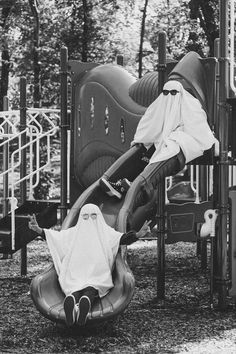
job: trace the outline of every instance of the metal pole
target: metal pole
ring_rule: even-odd
[[[20,131],[21,131],[25,130],[26,126],[26,79],[27,78],[23,77],[20,80]],[[27,273],[27,245],[25,245],[21,250],[21,275],[26,275]],[[21,152],[20,176],[20,178],[22,178],[26,176],[26,149],[23,149]],[[21,204],[23,204],[26,200],[27,196],[26,181],[22,181],[20,184],[20,194]],[[24,146],[26,143],[26,133],[23,133],[21,139],[21,146]]]
[[[61,215],[61,224],[65,218],[67,214],[67,134],[69,126],[68,121],[67,109],[68,89],[67,79],[68,57],[68,51],[66,47],[62,47],[61,50],[61,203],[60,207]]]
[[[8,213],[9,195],[9,191],[8,184],[9,186],[8,174],[5,174],[3,177],[3,216],[6,216]],[[9,166],[9,143],[6,143],[3,148],[3,171],[4,171],[8,170]],[[9,109],[9,101],[7,96],[4,96],[3,99],[3,111],[8,111]],[[5,126],[4,124],[4,130],[5,134],[8,134],[9,132],[9,127],[7,123]]]
[[[219,136],[219,90],[220,84],[219,79],[220,81],[219,66],[219,62],[217,62],[216,67],[216,78],[215,99],[214,106],[215,128],[215,133],[218,138]],[[213,169],[213,206],[214,208],[218,208],[218,198],[219,192],[218,188],[219,174],[219,166],[218,164],[214,164]],[[216,282],[218,271],[218,254],[217,250],[218,244],[216,241],[217,237],[213,238],[212,237],[213,249],[214,247],[213,256],[213,287],[214,291],[217,291],[217,286]],[[220,42],[219,38],[216,38],[214,44],[214,56],[218,59],[220,56]]]
[[[218,137],[219,135],[219,121],[218,123],[219,118],[219,114],[218,110],[219,104],[219,90],[220,84],[219,80],[220,80],[219,66],[219,62],[217,62],[216,67],[216,78],[215,97],[214,107],[215,125],[215,132]],[[220,40],[218,37],[214,42],[214,55],[218,60],[220,56]]]
[[[157,216],[156,214],[157,222],[157,257],[158,255],[157,262],[157,300],[163,302],[165,298],[165,218],[164,209],[165,203],[165,183],[161,182],[158,186],[158,191],[157,212]]]
[[[158,94],[160,94],[162,90],[166,80],[166,32],[162,31],[158,34],[159,41],[158,54]]]
[[[3,179],[3,217],[7,215],[8,214],[9,202],[9,181],[8,174],[4,174]],[[8,170],[9,166],[9,143],[5,143],[3,147],[3,171],[4,171]],[[7,96],[3,96],[3,111],[8,111],[9,109],[9,101]],[[9,133],[9,128],[8,124],[4,124],[4,133],[7,134]],[[5,253],[7,254],[3,254],[3,259],[7,259],[9,254]],[[8,139],[7,137],[6,140]]]
[[[220,46],[219,69],[219,137],[220,145],[219,168],[219,226],[217,232],[217,254],[218,272],[216,281],[218,290],[218,304],[220,309],[226,309],[227,287],[227,283],[228,279],[227,274],[227,230],[228,208],[228,180],[229,176],[228,167],[228,129],[229,109],[226,101],[228,96],[229,88],[228,75],[229,71],[228,44],[228,0],[220,0]]]
[[[158,197],[157,206],[157,228],[158,232],[157,239],[157,285],[157,300],[163,302],[165,298],[165,178],[158,184],[158,190],[157,199]],[[164,84],[166,80],[166,32],[159,32],[158,63],[158,91],[160,95]]]
[[[202,201],[206,201],[208,197],[207,188],[207,166],[201,165],[203,166],[199,166],[199,170],[200,180],[201,181],[200,186],[200,196]],[[207,240],[202,239],[201,241],[200,239],[201,247],[201,270],[204,272],[206,272],[207,268]]]
[[[123,66],[123,55],[117,55],[116,58],[117,65]]]

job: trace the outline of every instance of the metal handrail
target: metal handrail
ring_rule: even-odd
[[[33,171],[32,171],[22,178],[21,178],[16,181],[14,181],[14,174],[15,170],[21,163],[21,156],[20,152],[29,147],[34,143],[41,140],[44,137],[48,138],[47,139],[47,145],[49,148],[50,144],[50,137],[52,132],[56,130],[53,127],[51,130],[46,133],[39,136],[35,139],[20,147],[12,153],[11,158],[11,192],[11,199],[14,200],[15,196],[15,187],[22,182],[26,180],[32,180],[32,178],[35,174],[37,177],[37,181],[40,181],[39,180],[39,172],[44,169],[49,165],[50,161],[50,150],[51,149],[47,148],[47,162],[42,166],[38,167],[39,165],[39,150],[37,150],[37,155],[36,159],[37,163],[37,168]],[[15,209],[12,204],[11,210],[12,218],[11,216],[12,237],[12,248],[14,251],[15,247]],[[19,160],[15,165],[14,160],[16,154],[19,154]],[[30,189],[33,189],[33,186],[30,186]],[[37,182],[34,184],[36,185]]]
[[[14,138],[18,133],[16,130],[16,127],[14,123],[12,123],[11,119],[12,117],[17,118],[16,123],[20,123],[20,111],[18,110],[13,110],[11,111],[0,111],[0,118],[4,119],[2,123],[0,123],[0,129],[1,135],[0,137],[4,138],[5,137],[10,137]],[[44,118],[44,120],[48,122],[51,127],[58,128],[58,126],[53,123],[53,121],[48,118],[47,113],[54,113],[59,116],[60,110],[56,109],[42,109],[34,108],[32,109],[27,109],[27,115],[29,118],[27,122],[28,126],[33,124],[34,123],[36,127],[38,127],[39,132],[43,134],[43,130],[42,127],[39,123],[36,118],[40,115]],[[4,130],[4,125],[6,124],[11,128],[11,132],[6,133]]]
[[[58,114],[61,110],[41,109],[30,109],[27,111],[29,118],[26,128],[19,132],[16,131],[15,126],[10,120],[13,114],[19,117],[19,111],[10,111],[0,112],[0,117],[4,118],[4,120],[0,126],[0,134],[3,130],[1,137],[4,141],[0,143],[0,147],[8,144],[14,140],[17,139],[18,148],[11,154],[10,161],[10,167],[6,170],[0,173],[0,176],[8,175],[11,173],[10,192],[11,208],[11,225],[12,245],[12,249],[15,250],[15,211],[16,205],[12,202],[16,200],[15,195],[15,187],[22,182],[26,180],[30,180],[29,190],[29,194],[33,195],[33,189],[39,182],[39,173],[49,165],[51,159],[50,152],[50,137],[55,134],[59,127],[49,119],[46,113],[53,113]],[[15,181],[14,178],[16,170],[21,164],[21,152],[29,148],[29,172],[23,177]],[[40,140],[47,138],[47,160],[44,165],[40,166]],[[36,119],[39,114],[48,122],[50,129],[43,134],[43,129]],[[22,138],[23,134],[25,134],[29,137],[29,141],[25,144],[21,146]],[[33,147],[36,143],[35,156],[35,170],[33,167]],[[9,134],[5,134],[5,126],[11,127],[12,132]],[[33,178],[36,174],[35,182],[33,184]]]

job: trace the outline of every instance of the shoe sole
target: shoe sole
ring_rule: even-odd
[[[66,318],[66,323],[68,327],[72,326],[75,322],[75,301],[74,297],[69,295],[69,296],[66,297],[64,301],[64,310]]]
[[[91,308],[91,304],[89,298],[86,296],[82,296],[79,302],[78,307],[78,311],[77,324],[80,326],[86,325],[85,324],[87,320],[88,314]]]
[[[115,196],[120,199],[122,198],[122,195],[111,186],[108,181],[102,179],[101,181],[100,179],[100,185],[104,191],[105,192],[110,196]]]

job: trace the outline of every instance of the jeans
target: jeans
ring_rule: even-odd
[[[98,291],[94,288],[90,286],[78,291],[76,291],[71,294],[75,297],[76,304],[77,304],[82,296],[87,296],[89,298],[91,305],[91,307],[98,296]]]

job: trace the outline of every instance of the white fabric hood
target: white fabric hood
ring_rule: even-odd
[[[143,143],[146,147],[154,143],[156,150],[150,160],[150,163],[166,160],[176,155],[182,149],[186,159],[186,163],[202,155],[204,151],[212,147],[216,140],[208,124],[206,114],[201,106],[200,102],[184,89],[181,83],[177,81],[171,80],[164,85],[164,90],[176,90],[179,92],[175,95],[161,93],[158,97],[148,108],[138,124],[132,145],[136,143]]]
[[[67,295],[75,291],[80,290],[88,286],[92,286],[98,290],[100,297],[104,296],[113,286],[112,277],[112,269],[115,258],[118,251],[120,239],[123,234],[116,231],[107,225],[99,208],[93,204],[86,204],[81,209],[77,225],[66,230],[57,231],[53,230],[45,229],[46,238],[53,260],[55,268],[59,278],[59,282],[63,292]]]

